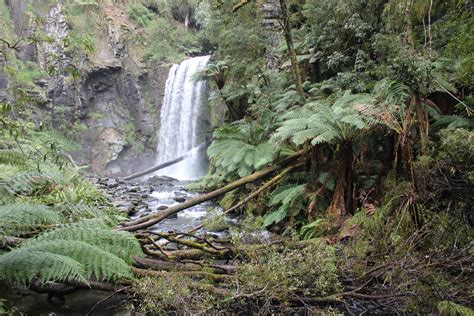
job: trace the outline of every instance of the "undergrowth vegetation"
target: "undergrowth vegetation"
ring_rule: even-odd
[[[1,67],[11,81],[0,99],[0,282],[33,288],[55,283],[91,285],[98,280],[115,284],[127,281],[132,309],[149,314],[179,313],[200,314],[223,312],[273,314],[279,312],[294,312],[289,307],[302,306],[310,313],[335,314],[341,311],[467,315],[473,314],[474,175],[473,14],[472,4],[462,0],[436,1],[408,0],[404,1],[312,0],[250,1],[136,0],[114,6],[100,2],[66,2],[65,13],[72,32],[65,43],[75,65],[73,78],[80,80],[82,62],[97,53],[103,43],[107,14],[111,14],[126,34],[126,49],[143,68],[146,64],[178,62],[189,56],[212,53],[211,62],[194,79],[208,79],[213,90],[210,100],[212,106],[222,108],[225,122],[213,130],[213,138],[207,152],[210,162],[209,174],[188,187],[204,191],[219,188],[256,174],[254,179],[228,190],[219,202],[223,209],[234,210],[235,222],[216,211],[204,225],[209,229],[229,229],[229,240],[222,240],[186,234],[180,242],[174,235],[159,236],[177,244],[177,250],[165,250],[155,240],[157,232],[140,232],[135,235],[115,228],[125,220],[108,202],[108,198],[83,176],[66,153],[74,149],[74,143],[31,118],[47,96],[36,90],[38,79],[56,74],[30,62],[20,61],[9,44],[15,40],[11,27],[0,20]],[[160,259],[153,271],[131,266],[145,254]],[[270,236],[265,245],[259,237],[263,229]],[[156,222],[149,214],[138,226]],[[139,140],[128,127],[128,142]],[[3,19],[6,6],[1,2],[0,11]],[[0,315],[6,307],[0,298]]]
[[[268,247],[257,246],[245,248],[240,257],[235,259],[240,266],[235,275],[229,277],[226,287],[217,291],[209,290],[196,279],[170,274],[157,278],[142,280],[135,285],[136,294],[132,302],[137,310],[145,313],[158,314],[171,310],[177,310],[188,313],[194,313],[202,311],[215,312],[222,311],[252,313],[258,311],[262,313],[271,313],[278,304],[284,305],[300,298],[314,296],[330,296],[340,291],[340,285],[338,280],[337,259],[335,253],[335,248],[320,240],[312,240],[303,245],[297,245],[287,248],[276,245]],[[331,310],[319,310],[315,308],[314,312],[328,312]]]
[[[210,18],[203,23],[203,29],[216,48],[215,57],[204,73],[218,91],[211,97],[226,106],[228,119],[233,122],[214,131],[214,141],[207,152],[212,164],[211,172],[193,187],[214,188],[284,160],[289,153],[304,150],[304,164],[246,203],[245,216],[256,216],[255,222],[291,238],[325,237],[340,245],[343,259],[339,268],[352,277],[365,280],[373,293],[389,287],[393,293],[408,293],[400,298],[399,309],[407,311],[452,313],[471,313],[473,292],[468,289],[472,272],[472,251],[473,233],[472,192],[473,101],[470,65],[473,59],[465,54],[474,41],[467,40],[465,31],[473,21],[472,9],[462,1],[431,2],[415,1],[375,2],[310,0],[306,1],[286,1],[291,39],[283,19],[279,42],[275,40],[267,19],[271,13],[254,2],[226,3],[211,1]],[[223,204],[234,205],[256,191],[258,187],[250,185],[225,196]],[[300,75],[303,94],[299,93],[296,73]],[[280,68],[272,70],[271,63],[276,59]]]

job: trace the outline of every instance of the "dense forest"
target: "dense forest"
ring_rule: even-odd
[[[323,315],[406,314],[474,315],[474,119],[474,4],[467,0],[175,0],[0,0],[0,315],[83,314],[126,312],[133,314],[280,314]],[[145,171],[168,160],[158,159],[166,123],[165,108],[189,90],[173,90],[172,80],[189,75],[205,94],[205,112],[186,113],[206,123],[194,144],[207,155],[206,175],[192,181],[179,181]],[[186,226],[158,226],[199,205],[207,214]],[[183,187],[183,196],[175,195],[172,205],[160,206],[156,192],[165,187]],[[77,293],[94,293],[78,312],[68,302]],[[39,297],[48,307],[37,310],[26,305],[27,297]],[[199,69],[190,74],[183,73],[195,65],[189,60],[202,56]],[[172,122],[170,135],[185,133],[182,126]],[[173,164],[187,158],[170,155]]]

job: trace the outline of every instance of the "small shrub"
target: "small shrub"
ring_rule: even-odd
[[[130,18],[141,27],[145,27],[149,25],[152,20],[153,20],[154,16],[147,8],[140,4],[134,4],[129,7],[127,12]]]

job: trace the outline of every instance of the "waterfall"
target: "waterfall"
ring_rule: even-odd
[[[165,95],[161,112],[159,137],[157,151],[157,164],[162,163],[178,158],[204,142],[209,123],[208,119],[207,96],[207,81],[193,81],[193,75],[207,65],[210,56],[204,56],[187,59],[179,65],[172,65],[166,83]],[[205,174],[207,170],[207,162],[204,152],[194,153],[184,161],[159,171],[157,175],[164,175],[183,180],[194,179]]]

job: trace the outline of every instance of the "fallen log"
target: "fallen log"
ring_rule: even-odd
[[[162,212],[151,214],[137,219],[124,224],[118,228],[119,230],[130,231],[134,231],[152,226],[166,218],[179,212],[191,207],[216,198],[224,194],[242,186],[265,177],[269,175],[283,167],[299,158],[305,153],[301,150],[274,166],[271,166],[242,178],[223,187],[206,194],[198,196],[183,203],[170,207]]]
[[[207,279],[216,282],[227,282],[231,281],[233,277],[229,275],[219,274],[215,274],[210,272],[200,271],[175,271],[172,275],[184,276],[203,279]],[[162,271],[148,270],[136,268],[132,268],[132,271],[138,276],[159,277],[163,277],[170,276],[172,273],[166,271]]]
[[[135,257],[135,262],[134,266],[138,268],[144,269],[148,269],[160,271],[198,271],[202,270],[201,266],[194,264],[190,264],[177,262],[173,262],[162,260],[151,259],[149,258]]]
[[[178,163],[186,159],[192,155],[193,153],[197,153],[202,151],[206,149],[210,143],[211,142],[205,142],[196,147],[192,149],[188,152],[180,157],[177,158],[166,162],[145,170],[128,176],[121,179],[121,180],[125,180],[125,181],[134,179],[151,173],[160,170]]]
[[[206,270],[215,274],[232,274],[236,272],[236,267],[231,265],[213,264],[207,264],[199,262],[173,262],[148,258],[139,257],[135,257],[135,262],[134,266],[138,268],[145,269],[160,271],[175,272],[193,272]]]
[[[163,252],[151,250],[146,247],[142,247],[145,254],[157,259],[162,260],[176,261],[189,260],[215,259],[229,259],[230,252],[223,253],[219,254],[210,254],[212,253],[202,251],[198,249],[187,249]]]
[[[245,198],[240,202],[221,213],[220,215],[225,215],[230,213],[238,209],[243,206],[258,195],[279,182],[283,179],[285,175],[286,175],[294,169],[300,166],[302,164],[297,164],[287,168],[280,173],[276,176],[268,181],[258,189]],[[179,235],[174,238],[178,239],[182,238],[185,236],[193,233],[205,227],[205,224],[201,224],[188,231],[184,234]],[[164,245],[168,244],[166,242]]]

